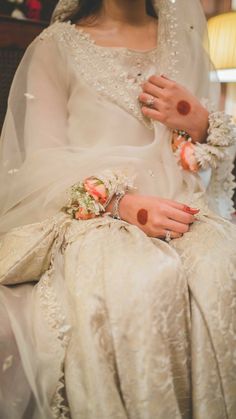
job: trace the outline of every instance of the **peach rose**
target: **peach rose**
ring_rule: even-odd
[[[185,138],[182,136],[174,132],[172,136],[172,149],[174,153],[177,150],[181,144],[185,142]]]
[[[184,142],[186,143],[181,146],[180,155],[180,156],[182,167],[186,170],[190,170],[188,171],[196,172],[200,169],[199,168],[196,157],[195,156],[194,149],[194,145],[190,142]]]
[[[75,213],[75,219],[78,220],[86,220],[90,219],[95,218],[95,214],[91,214],[91,213],[89,214],[85,209],[81,207],[81,208],[78,209]]]
[[[87,192],[94,198],[94,200],[103,204],[106,202],[107,198],[107,191],[105,186],[103,182],[96,178],[90,177],[91,178],[87,178],[84,182],[84,187]]]

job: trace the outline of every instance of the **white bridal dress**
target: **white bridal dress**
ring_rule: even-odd
[[[171,149],[171,132],[162,125],[150,122],[142,116],[137,98],[140,82],[152,74],[163,71],[163,50],[160,46],[165,30],[160,27],[158,47],[150,51],[137,51],[124,48],[109,48],[96,45],[86,33],[69,23],[54,23],[30,47],[15,78],[3,135],[9,141],[19,132],[24,141],[18,149],[12,139],[11,148],[5,140],[2,152],[6,169],[2,176],[8,186],[2,207],[1,228],[3,232],[0,253],[0,356],[0,419],[49,419],[53,418],[96,419],[236,419],[236,227],[208,208],[210,192],[206,192],[199,176],[180,169]],[[75,221],[59,209],[66,203],[66,191],[69,186],[87,176],[118,167],[125,176],[136,175],[135,183],[139,193],[161,196],[196,206],[201,210],[189,232],[168,244],[162,240],[147,237],[139,228],[106,216],[87,221]],[[226,190],[231,188],[231,180],[223,179]],[[24,94],[14,90],[20,81]],[[217,194],[216,185],[211,190],[211,195]],[[13,115],[21,115],[15,123]],[[19,121],[24,117],[23,128]]]

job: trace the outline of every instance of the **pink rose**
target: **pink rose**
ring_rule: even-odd
[[[199,168],[196,157],[195,156],[194,149],[194,145],[190,142],[185,142],[181,147],[180,153],[180,157],[182,166],[185,170],[188,170],[193,172],[197,172]]]
[[[103,182],[102,183],[99,179],[92,177],[85,179],[84,183],[84,187],[87,192],[94,198],[94,200],[103,204],[106,202],[107,198],[107,191],[105,186]]]

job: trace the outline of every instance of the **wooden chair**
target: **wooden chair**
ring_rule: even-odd
[[[32,21],[14,19],[0,14],[0,132],[1,130],[5,115],[7,106],[7,100],[13,77],[26,48],[33,40],[47,25],[46,23],[40,23]]]

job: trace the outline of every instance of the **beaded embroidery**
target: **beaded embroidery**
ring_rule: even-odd
[[[177,20],[175,16],[176,7],[172,0],[158,0],[153,2],[155,9],[158,10],[159,19],[158,30],[158,47],[152,50],[145,52],[136,51],[125,48],[115,48],[103,47],[96,44],[89,34],[78,28],[70,22],[60,22],[60,20],[65,18],[64,14],[66,9],[75,7],[74,1],[61,1],[58,6],[53,18],[55,23],[40,35],[40,39],[42,40],[48,37],[53,37],[68,48],[74,59],[76,71],[84,81],[98,92],[134,116],[148,128],[153,129],[153,121],[145,117],[142,113],[138,97],[142,90],[140,84],[153,74],[163,72],[171,78],[176,78],[178,71],[176,68],[178,62],[177,53],[177,42],[176,38],[177,28]],[[128,71],[124,71],[123,64],[127,65]]]
[[[85,82],[99,93],[130,113],[151,129],[153,125],[149,118],[144,117],[141,111],[141,106],[138,100],[138,97],[142,90],[140,84],[145,81],[148,77],[157,72],[157,67],[156,63],[157,59],[156,49],[144,53],[123,48],[112,48],[102,47],[98,45],[91,39],[90,35],[69,22],[61,23],[57,22],[41,34],[40,39],[44,39],[48,37],[52,36],[69,48],[74,60],[76,71]],[[124,69],[124,62],[128,69],[126,72]]]
[[[157,51],[158,63],[162,64],[161,72],[165,72],[170,78],[174,78],[180,73],[177,68],[179,51],[178,47],[177,34],[178,27],[176,15],[177,15],[176,0],[153,0],[153,5],[158,17],[159,26],[158,27],[158,47]],[[78,0],[59,0],[52,17],[52,22],[63,21],[67,19],[71,14],[77,10],[78,6]],[[193,30],[194,28],[191,24],[190,28]]]

